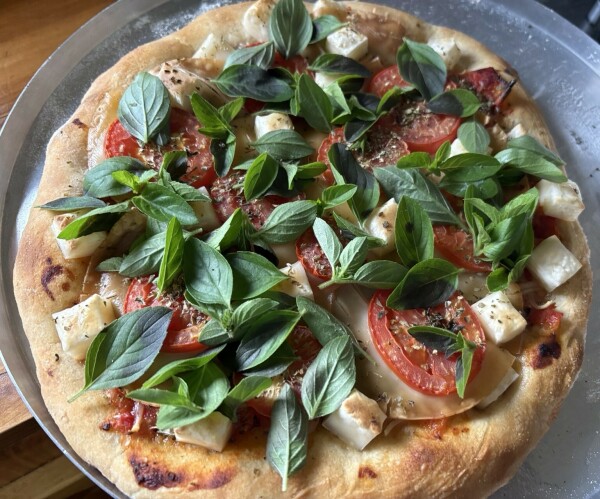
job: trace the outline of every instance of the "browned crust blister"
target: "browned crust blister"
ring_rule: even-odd
[[[474,410],[450,419],[444,432],[437,434],[425,430],[422,425],[401,423],[387,436],[380,435],[364,452],[353,451],[321,427],[310,435],[307,465],[290,479],[287,495],[280,493],[280,478],[265,461],[265,432],[261,429],[244,435],[219,454],[162,437],[151,440],[101,431],[98,426],[111,410],[101,393],[89,393],[69,404],[66,399],[82,387],[83,365],[63,353],[50,315],[78,303],[87,261],[64,261],[49,229],[52,213],[33,208],[22,238],[15,266],[14,288],[23,324],[32,349],[43,396],[48,409],[74,450],[129,496],[188,496],[195,492],[207,497],[366,497],[481,497],[504,485],[551,424],[581,365],[588,308],[591,300],[591,273],[586,239],[578,223],[564,223],[561,228],[562,239],[584,265],[578,275],[553,294],[565,315],[555,350],[538,347],[546,340],[526,330],[519,360],[521,376],[499,400],[484,411]],[[80,195],[83,172],[88,168],[88,139],[97,139],[115,116],[117,100],[138,71],[147,70],[166,60],[191,56],[210,31],[223,34],[239,28],[241,16],[249,4],[238,4],[205,13],[179,32],[134,50],[96,80],[71,119],[54,135],[48,147],[46,162],[35,206],[64,195]],[[426,24],[414,17],[389,8],[365,3],[347,3],[349,19],[375,40],[371,45],[388,64],[403,36],[426,42],[431,36],[453,38],[469,63],[465,70],[491,66],[515,74],[508,64],[472,38],[455,31]],[[550,147],[554,146],[540,113],[519,83],[508,97],[509,111],[500,123],[507,130],[519,122]]]

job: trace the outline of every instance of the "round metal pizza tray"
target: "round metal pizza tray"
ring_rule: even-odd
[[[134,47],[165,35],[182,26],[205,10],[221,5],[218,1],[178,0],[121,0],[103,11],[80,29],[55,52],[36,74],[18,100],[0,135],[0,204],[3,213],[0,237],[0,322],[5,326],[0,341],[3,362],[27,406],[50,437],[81,470],[108,493],[116,497],[123,496],[98,471],[81,460],[73,451],[57,428],[44,406],[31,357],[16,306],[12,286],[12,271],[18,241],[29,212],[42,170],[46,145],[51,135],[74,111],[92,80]],[[525,85],[543,111],[562,157],[567,161],[570,176],[580,185],[587,208],[581,219],[589,239],[595,270],[600,264],[600,153],[600,46],[558,15],[531,0],[456,0],[449,2],[434,0],[378,0],[384,3],[413,13],[428,21],[458,29],[483,42],[513,65],[518,70]],[[585,359],[581,374],[547,435],[531,454],[512,481],[493,497],[565,498],[600,497],[600,361],[600,336],[595,328],[600,322],[600,302],[597,295],[592,307]]]

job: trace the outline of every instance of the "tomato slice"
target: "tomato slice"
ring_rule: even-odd
[[[473,90],[482,100],[486,101],[498,110],[516,82],[516,78],[509,82],[503,79],[496,69],[489,67],[477,70],[463,73],[452,78],[459,84],[467,87]]]
[[[539,326],[543,329],[545,333],[550,334],[556,333],[560,327],[563,315],[564,314],[555,309],[557,305],[553,304],[543,309],[532,308],[527,318],[529,325]]]
[[[188,156],[186,172],[178,179],[195,187],[209,186],[215,179],[216,175],[213,159],[210,150],[210,139],[197,131],[200,125],[192,113],[173,107],[170,117],[170,126],[171,140],[167,145],[161,146],[151,143],[141,147],[137,140],[128,132],[117,119],[109,127],[105,138],[104,147],[105,156],[109,158],[116,156],[131,156],[146,162],[151,167],[156,169],[160,167],[164,153],[175,150],[185,150]]]
[[[535,238],[540,239],[545,239],[555,235],[559,236],[558,223],[558,219],[544,214],[542,208],[538,207],[536,210],[532,219],[532,224]]]
[[[456,293],[447,302],[428,309],[415,309],[399,311],[388,308],[385,303],[391,291],[379,290],[373,295],[369,307],[368,316],[370,332],[374,344],[383,359],[392,371],[408,385],[425,394],[441,396],[456,392],[455,378],[457,353],[448,358],[443,353],[430,350],[408,333],[408,328],[417,325],[432,325],[461,332],[465,338],[476,343],[469,380],[473,379],[480,370],[485,351],[485,337],[479,321],[464,298]]]
[[[127,291],[124,303],[124,312],[127,313],[150,306],[163,306],[173,309],[173,315],[161,351],[174,353],[187,352],[200,352],[208,348],[197,340],[202,328],[210,318],[196,309],[184,299],[182,290],[175,285],[169,292],[160,294],[152,277],[138,277],[133,279]]]
[[[474,256],[473,251],[473,240],[471,234],[453,225],[436,225],[434,228],[434,242],[436,250],[446,259],[458,266],[467,270],[475,272],[491,272],[492,268],[491,264]]]
[[[410,86],[410,84],[403,79],[399,72],[397,64],[383,69],[373,76],[367,84],[367,92],[377,95],[378,97],[382,97],[386,92],[395,87],[399,87],[401,88]]]

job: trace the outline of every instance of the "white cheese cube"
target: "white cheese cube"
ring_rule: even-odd
[[[382,411],[376,401],[367,397],[359,391],[355,389],[335,412],[328,416],[323,422],[323,426],[342,440],[349,445],[358,450],[363,450],[375,437],[381,433],[386,414]]]
[[[394,229],[398,206],[393,197],[380,207],[375,209],[365,221],[364,226],[365,231],[371,235],[385,241],[385,245],[371,250],[374,255],[378,256],[382,256],[392,251],[395,247],[395,234]]]
[[[192,57],[197,58],[215,59],[221,61],[225,61],[230,52],[234,50],[232,46],[225,41],[222,37],[220,38],[217,37],[211,32]]]
[[[476,407],[480,409],[483,409],[487,407],[497,400],[509,387],[517,378],[518,380],[519,374],[512,368],[510,368],[495,389],[488,395],[478,403]]]
[[[272,289],[275,291],[279,291],[294,297],[301,296],[309,299],[314,300],[314,296],[305,269],[299,260],[279,270],[290,278],[281,282]]]
[[[336,74],[328,74],[321,72],[316,72],[314,79],[318,86],[324,89],[332,83],[333,83],[341,76]]]
[[[507,134],[507,138],[510,140],[515,139],[519,137],[527,135],[527,132],[520,122],[518,124],[511,129]]]
[[[500,344],[509,341],[525,330],[527,325],[527,321],[512,304],[504,292],[498,291],[488,295],[474,304],[472,307],[473,311],[479,320],[484,331],[487,339],[496,344]]]
[[[64,351],[76,360],[84,360],[88,349],[94,337],[116,318],[114,309],[111,300],[103,298],[99,294],[94,294],[84,301],[72,307],[53,314],[56,329]]]
[[[214,412],[205,418],[197,422],[180,427],[174,428],[173,433],[177,441],[201,446],[205,448],[220,452],[224,449],[232,433],[233,425],[231,421],[225,416],[218,412]]]
[[[279,113],[273,113],[265,115],[257,115],[255,118],[255,134],[257,139],[266,134],[278,130],[293,130],[293,125],[291,119],[287,114]]]
[[[458,65],[462,55],[460,50],[453,38],[442,38],[438,39],[432,39],[428,41],[428,45],[437,53],[439,54],[448,68],[453,68]]]
[[[242,27],[247,35],[257,41],[264,42],[269,40],[269,20],[273,9],[276,3],[276,0],[258,0],[249,7],[242,18]]]
[[[451,144],[449,157],[458,156],[456,155],[467,153],[469,152],[463,145],[461,141],[457,138],[456,138]]]
[[[51,230],[56,239],[58,245],[65,259],[72,259],[83,258],[91,256],[105,240],[108,234],[106,231],[95,232],[75,239],[67,240],[57,238],[58,234],[69,224],[78,217],[72,213],[64,213],[54,217],[51,226]]]
[[[359,60],[367,54],[368,50],[368,38],[364,35],[356,31],[349,27],[345,27],[327,36],[326,41],[326,51],[330,53],[341,55],[355,60]]]
[[[556,183],[546,180],[542,180],[535,186],[539,192],[539,206],[541,206],[545,214],[562,220],[571,221],[576,221],[580,213],[584,210],[584,206],[579,189],[576,183],[572,181],[568,181],[563,183]]]
[[[550,292],[564,283],[579,271],[582,266],[575,256],[564,246],[557,236],[553,236],[544,240],[534,249],[530,258],[527,263],[527,267],[538,280],[546,291]]]
[[[193,209],[197,217],[199,222],[196,226],[202,228],[204,233],[214,230],[221,226],[221,223],[218,217],[211,201],[194,201],[189,203]],[[202,187],[198,190],[210,198],[210,196],[206,187]]]
[[[458,277],[458,289],[469,303],[475,302],[483,298],[488,295],[489,291],[486,284],[487,274],[483,273],[479,273],[461,272]],[[504,291],[507,297],[515,308],[520,311],[523,307],[523,297],[520,286],[516,282],[511,282]]]

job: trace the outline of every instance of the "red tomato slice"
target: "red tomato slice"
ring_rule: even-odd
[[[150,143],[141,148],[136,138],[135,140],[117,119],[110,125],[105,138],[104,147],[105,156],[109,158],[116,156],[131,156],[146,162],[154,169],[158,169],[162,161],[163,154],[168,151],[179,150],[186,150],[188,157],[188,165],[186,173],[178,179],[195,187],[209,186],[216,177],[212,155],[210,151],[210,139],[197,131],[200,125],[191,113],[174,107],[171,111],[170,122],[171,141],[165,147]]]
[[[433,325],[461,332],[467,339],[476,343],[477,347],[474,353],[469,381],[473,379],[480,370],[485,351],[485,336],[477,318],[464,298],[456,294],[444,303],[428,309],[415,309],[399,311],[388,308],[385,304],[390,292],[382,290],[375,292],[370,302],[368,315],[370,332],[375,346],[383,359],[392,371],[408,385],[423,393],[441,396],[456,392],[455,377],[457,354],[447,359],[443,353],[430,350],[408,333],[408,328],[417,325]]]
[[[516,82],[516,78],[509,82],[502,78],[496,69],[490,67],[464,73],[452,78],[463,86],[466,86],[473,90],[478,96],[496,108],[499,108],[510,92]]]
[[[528,323],[531,325],[536,325],[541,327],[545,333],[550,334],[556,333],[560,327],[563,315],[564,314],[556,310],[556,305],[552,304],[551,306],[541,309],[532,308],[528,316]]]
[[[162,347],[160,351],[173,353],[186,352],[200,352],[208,348],[198,341],[200,331],[209,318],[189,304],[184,298],[181,289],[159,295],[156,285],[149,277],[139,277],[133,279],[127,291],[124,303],[124,312],[127,313],[150,306],[163,306],[173,309],[173,315],[168,328],[168,332]]]
[[[474,256],[473,251],[473,240],[471,235],[465,231],[453,225],[438,225],[434,227],[434,242],[436,250],[446,259],[458,266],[467,270],[475,272],[491,272],[492,268],[491,264],[480,259]]]
[[[332,130],[322,142],[318,150],[317,157],[317,161],[322,162],[327,166],[327,170],[321,174],[322,177],[328,185],[332,185],[334,182],[333,172],[332,174],[330,164],[328,157],[329,150],[334,143],[343,143],[345,140],[343,127],[337,127]]]
[[[558,224],[558,220],[557,218],[545,215],[542,209],[539,206],[536,210],[532,219],[532,224],[535,238],[540,239],[545,239],[555,235],[559,236]]]
[[[382,97],[386,92],[395,87],[407,87],[411,85],[401,77],[397,64],[383,69],[373,76],[367,84],[367,92],[377,95],[378,97]]]

